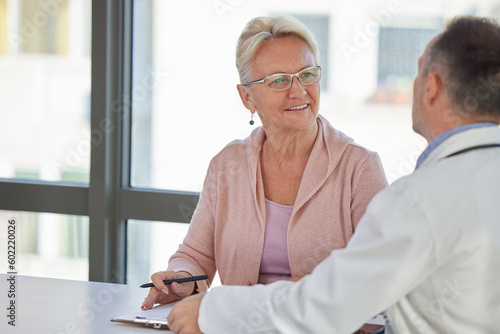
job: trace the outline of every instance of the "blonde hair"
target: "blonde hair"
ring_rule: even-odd
[[[313,35],[302,22],[292,16],[284,15],[280,16],[257,17],[248,22],[242,32],[239,38],[236,50],[236,65],[239,75],[241,84],[248,84],[250,81],[250,64],[261,45],[265,41],[273,39],[277,39],[287,37],[296,37],[304,41],[311,50],[317,66],[319,63],[319,49],[316,41]]]

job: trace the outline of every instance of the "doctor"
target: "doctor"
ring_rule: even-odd
[[[419,61],[419,71],[414,83],[413,129],[429,141],[429,145],[420,157],[414,174],[401,179],[374,197],[347,248],[333,251],[311,274],[296,282],[279,281],[268,285],[218,287],[209,293],[192,296],[174,307],[168,318],[171,329],[177,333],[352,333],[371,317],[381,312],[386,314],[386,333],[495,333],[499,332],[500,297],[500,127],[500,26],[492,20],[474,17],[461,17],[451,21],[443,32],[431,41]]]

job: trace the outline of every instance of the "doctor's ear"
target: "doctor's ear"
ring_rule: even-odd
[[[244,105],[247,109],[253,113],[253,111],[254,113],[256,108],[252,101],[249,91],[248,87],[238,83],[237,87],[240,97]]]
[[[438,73],[432,72],[428,74],[425,93],[424,97],[424,101],[427,105],[432,106],[440,96],[444,93],[443,90],[442,82],[441,78]]]

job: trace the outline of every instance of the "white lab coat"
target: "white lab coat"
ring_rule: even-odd
[[[500,317],[500,147],[474,150],[447,158],[450,154],[474,146],[500,143],[500,127],[488,127],[468,130],[454,135],[438,146],[412,175],[403,178],[375,196],[368,208],[347,248],[335,251],[315,268],[313,272],[297,283],[284,281],[250,287],[222,286],[208,293],[202,300],[198,321],[201,331],[207,334],[272,333],[352,333],[371,317],[385,310],[387,317],[387,332],[404,333],[500,333]]]

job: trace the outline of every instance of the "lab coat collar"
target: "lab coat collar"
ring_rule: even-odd
[[[500,144],[500,127],[484,127],[480,128],[475,128],[462,132],[456,134],[448,138],[433,150],[421,165],[420,168],[433,164],[453,154],[466,149],[477,146]]]

